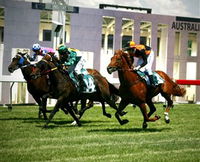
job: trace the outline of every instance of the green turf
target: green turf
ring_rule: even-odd
[[[10,112],[4,107],[0,107],[0,161],[4,162],[17,161],[23,162],[32,161],[50,161],[54,162],[61,161],[67,161],[71,162],[76,161],[85,162],[92,161],[105,161],[103,162],[112,161],[122,162],[137,161],[147,162],[176,161],[184,162],[193,161],[200,161],[200,105],[188,104],[182,104],[176,105],[170,114],[171,123],[167,124],[164,122],[162,105],[156,104],[157,110],[156,114],[161,115],[162,118],[154,123],[149,123],[146,130],[142,130],[142,116],[138,108],[134,109],[130,106],[125,109],[129,112],[122,118],[126,118],[130,121],[127,125],[120,126],[114,116],[114,112],[109,106],[106,110],[113,115],[111,119],[104,117],[102,114],[101,108],[97,106],[87,111],[84,115],[81,121],[82,125],[81,127],[71,126],[72,118],[68,115],[67,117],[61,110],[57,113],[47,129],[42,128],[45,122],[42,120],[37,119],[37,108],[33,106],[28,107],[22,106],[14,106],[12,112]]]

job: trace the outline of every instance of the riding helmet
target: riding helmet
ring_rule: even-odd
[[[59,55],[60,53],[61,55],[67,53],[68,53],[68,47],[65,45],[60,45],[58,48]]]
[[[33,44],[32,50],[35,51],[39,51],[41,48],[41,46],[37,43],[35,44]]]

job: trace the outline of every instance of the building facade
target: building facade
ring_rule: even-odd
[[[9,102],[9,92],[12,81],[16,81],[13,87],[12,103],[30,103],[35,102],[26,90],[26,83],[23,82],[23,77],[19,69],[11,75],[8,71],[7,68],[11,61],[11,59],[16,53],[16,49],[21,48],[29,49],[30,53],[32,45],[37,42],[42,45],[55,48],[60,43],[65,43],[69,46],[80,50],[87,60],[87,67],[94,68],[98,70],[111,82],[118,85],[119,81],[116,73],[109,75],[106,70],[106,68],[113,54],[114,50],[122,48],[125,43],[130,40],[151,46],[154,51],[156,56],[153,69],[157,70],[161,70],[167,73],[172,79],[200,79],[200,19],[196,18],[169,16],[134,12],[130,11],[124,11],[104,9],[78,8],[78,12],[74,13],[70,13],[62,12],[62,18],[58,23],[58,15],[55,20],[56,12],[51,10],[37,9],[34,8],[32,2],[8,0],[0,1],[0,46],[0,103],[4,104]],[[200,102],[200,87],[191,85],[186,87],[187,91],[186,97],[175,100],[179,101],[187,101]],[[61,30],[57,31],[60,23],[64,23]],[[163,100],[159,96],[155,100]],[[62,40],[58,35],[62,34]]]

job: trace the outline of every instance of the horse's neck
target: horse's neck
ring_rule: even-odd
[[[62,74],[58,69],[56,70],[55,70],[49,73],[50,80],[53,85],[56,86],[60,85],[60,83],[69,83],[70,81],[70,80],[69,76],[66,75],[65,77],[64,74]],[[56,67],[52,67],[50,68],[54,68]]]
[[[31,79],[30,75],[32,71],[32,67],[30,66],[25,67],[23,68],[22,66],[21,70],[25,80],[27,80],[27,81]],[[30,63],[28,62],[26,62],[25,65],[30,65]]]
[[[122,64],[121,70],[118,70],[119,79],[121,84],[125,84],[126,85],[128,83],[133,82],[137,80],[138,80],[138,76],[135,72],[131,71],[131,70],[125,58],[122,58],[123,63]]]

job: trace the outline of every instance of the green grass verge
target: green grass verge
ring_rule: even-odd
[[[115,161],[119,162],[140,161],[146,161],[150,162],[161,161],[178,161],[182,162],[195,161],[200,161],[200,105],[186,104],[175,105],[170,114],[171,124],[165,124],[163,114],[164,111],[161,104],[156,104],[157,110],[156,114],[161,115],[161,119],[153,123],[148,123],[148,128],[145,130],[142,129],[143,118],[138,108],[134,109],[130,106],[126,108],[127,114],[122,118],[130,120],[128,124],[121,126],[114,117],[114,112],[111,108],[107,107],[107,111],[112,114],[112,118],[110,119],[103,116],[102,114],[101,107],[97,106],[85,112],[84,116],[81,120],[82,126],[80,127],[70,125],[72,118],[61,111],[57,113],[47,129],[42,128],[45,122],[37,118],[38,109],[34,106],[14,106],[12,111],[10,112],[4,107],[0,107],[0,161],[5,162],[9,161],[14,162],[18,161],[22,162],[33,161],[50,161],[54,162],[59,161],[67,161],[71,162],[76,161],[84,162],[95,161]]]

